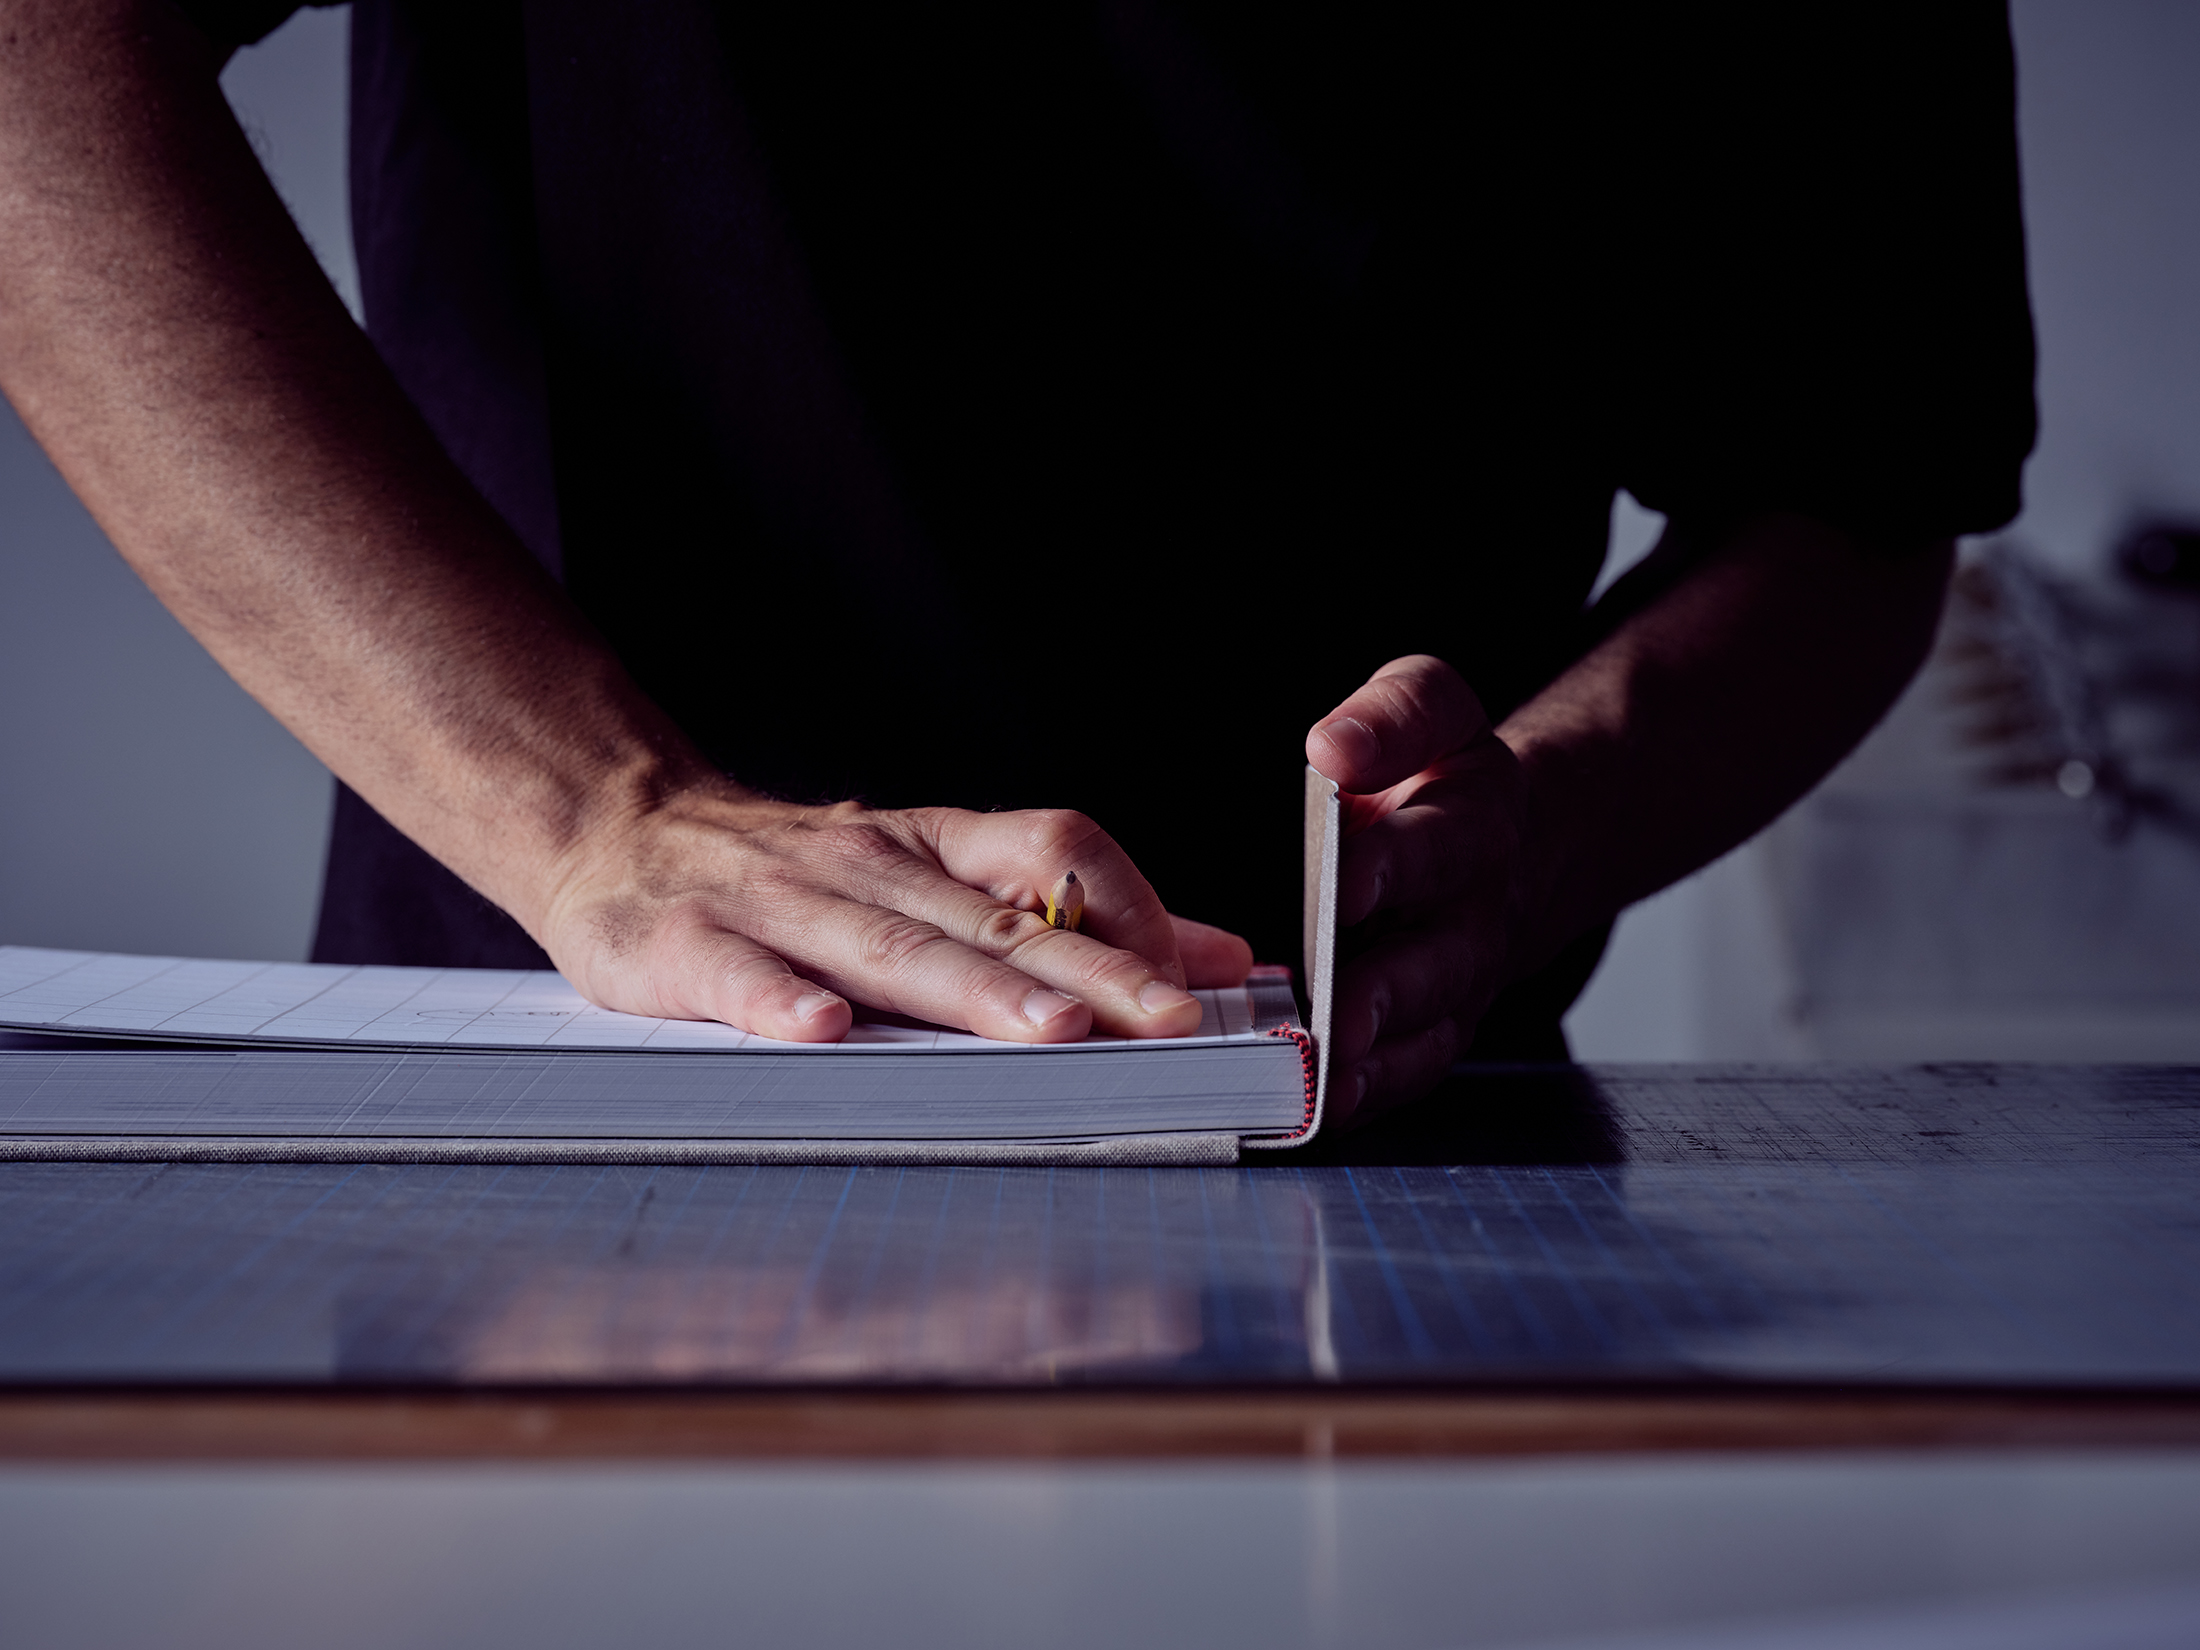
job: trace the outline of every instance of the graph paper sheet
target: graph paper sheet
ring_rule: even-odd
[[[298,1047],[377,1047],[722,1053],[749,1051],[815,1056],[899,1053],[1022,1054],[1121,1042],[1100,1036],[1078,1045],[1020,1045],[930,1028],[859,1022],[840,1044],[802,1044],[761,1038],[718,1023],[659,1019],[610,1011],[590,1004],[556,973],[545,971],[338,966],[156,957],[0,947],[0,1027],[160,1039],[251,1042]],[[1234,989],[1199,992],[1204,1012],[1200,1031],[1192,1037],[1141,1041],[1143,1050],[1251,1040],[1258,1035],[1251,993]]]
[[[2153,1070],[1762,1071],[1676,1067],[1458,1079],[1447,1099],[1488,1128],[1451,1127],[1451,1161],[1216,1169],[0,1164],[0,1382],[546,1383],[1157,1383],[1792,1382],[2200,1388],[2200,1073]]]

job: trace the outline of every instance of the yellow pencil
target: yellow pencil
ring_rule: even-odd
[[[1085,903],[1083,887],[1074,871],[1070,871],[1061,878],[1048,896],[1045,917],[1051,927],[1076,931],[1081,921]]]

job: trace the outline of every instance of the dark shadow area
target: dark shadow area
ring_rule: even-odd
[[[1494,1065],[1459,1066],[1427,1097],[1354,1130],[1326,1133],[1309,1146],[1284,1152],[1247,1154],[1248,1166],[1378,1166],[1606,1164],[1624,1161],[1626,1155],[1615,1116],[1590,1073],[1572,1064]]]
[[[88,1050],[139,1052],[151,1050],[200,1051],[208,1047],[204,1042],[36,1032],[0,1029],[0,1051],[73,1052]]]

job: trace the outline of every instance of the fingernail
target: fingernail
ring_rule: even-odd
[[[818,992],[805,995],[794,1004],[794,1015],[799,1020],[808,1020],[828,1014],[840,1006],[841,999],[829,993]]]
[[[1155,980],[1143,987],[1138,998],[1141,1008],[1149,1014],[1161,1014],[1177,1010],[1183,1005],[1198,1001],[1191,994],[1161,980]]]
[[[1045,1025],[1077,1006],[1075,1000],[1059,993],[1042,988],[1030,992],[1022,1001],[1022,1010],[1027,1019],[1037,1025]]]
[[[1382,752],[1380,741],[1370,728],[1355,718],[1342,717],[1323,724],[1318,730],[1326,736],[1334,748],[1357,770],[1372,768],[1379,762]]]

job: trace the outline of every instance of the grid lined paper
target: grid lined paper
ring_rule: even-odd
[[[869,1052],[1020,1053],[1119,1043],[1120,1039],[1093,1036],[1080,1044],[1022,1045],[937,1029],[859,1022],[840,1044],[791,1043],[758,1037],[718,1023],[648,1018],[595,1007],[554,972],[287,964],[156,957],[0,947],[0,1027],[167,1038],[260,1041],[282,1045],[724,1053],[745,1051],[828,1056]],[[1241,988],[1197,993],[1204,1008],[1201,1030],[1190,1038],[1141,1040],[1139,1048],[1191,1047],[1256,1038],[1251,993]]]

